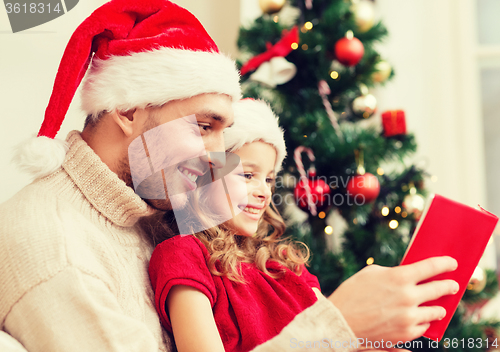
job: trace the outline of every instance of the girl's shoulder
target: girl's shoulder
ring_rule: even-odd
[[[162,242],[155,247],[155,251],[158,250],[162,251],[166,249],[181,248],[190,248],[197,247],[205,249],[205,248],[201,241],[193,235],[177,235]]]
[[[171,288],[176,285],[183,285],[193,287],[205,294],[213,305],[216,300],[217,294],[216,285],[208,267],[207,261],[209,257],[208,252],[202,243],[193,235],[182,236],[178,235],[162,242],[155,249],[150,260],[148,270],[152,286],[155,293],[157,308],[159,311],[163,311],[168,293]],[[166,321],[168,318],[166,315],[161,317]]]
[[[179,262],[187,259],[191,260],[196,259],[205,261],[209,254],[202,242],[193,235],[177,235],[158,244],[154,250],[151,258],[151,262],[159,261],[164,262]]]

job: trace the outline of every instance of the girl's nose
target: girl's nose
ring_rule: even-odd
[[[270,185],[263,180],[258,179],[258,185],[256,185],[253,194],[255,197],[259,198],[264,201],[267,201],[268,198],[271,197],[272,193],[270,187]]]

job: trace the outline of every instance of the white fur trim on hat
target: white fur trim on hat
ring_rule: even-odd
[[[233,60],[222,54],[214,52],[183,50],[164,47],[156,50],[134,53],[127,56],[113,56],[104,60],[94,59],[83,84],[82,95],[82,108],[88,114],[96,116],[103,111],[112,111],[113,109],[128,110],[135,108],[143,108],[149,105],[160,106],[172,100],[184,99],[205,93],[217,93],[229,95],[234,102],[241,98],[241,91],[239,83],[239,73]]]
[[[229,152],[233,152],[239,149],[246,144],[258,141],[262,141],[271,145],[277,150],[276,168],[276,172],[280,171],[283,161],[286,156],[286,147],[284,139],[284,131],[279,125],[278,118],[267,103],[260,100],[244,99],[233,103],[234,117],[234,124],[225,130],[224,134],[225,144],[225,150]]]
[[[66,142],[58,139],[53,139],[43,136],[38,137],[33,137],[17,146],[14,152],[14,155],[12,161],[17,164],[20,169],[32,175],[35,179],[43,177],[48,175],[60,168],[65,159],[68,150],[68,146]]]

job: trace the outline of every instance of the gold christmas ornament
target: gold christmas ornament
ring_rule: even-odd
[[[267,14],[272,14],[278,12],[282,9],[286,2],[286,0],[259,0],[259,5],[262,11]]]
[[[392,69],[391,65],[387,62],[382,60],[378,62],[375,66],[375,70],[377,70],[371,76],[374,82],[381,83],[387,80],[391,74],[392,70]]]
[[[419,219],[422,214],[423,211],[425,206],[425,200],[421,195],[417,194],[412,194],[405,196],[405,197],[403,201],[403,206],[408,213],[414,214],[415,218]]]
[[[376,110],[377,106],[377,101],[375,97],[371,94],[367,94],[358,97],[353,100],[352,105],[352,110],[354,114],[367,118],[373,115]]]
[[[479,293],[485,288],[487,280],[486,274],[482,268],[478,266],[474,271],[467,287],[467,290],[471,291],[475,293]]]
[[[355,20],[356,26],[358,27],[358,31],[363,33],[368,31],[373,27],[375,20],[375,14],[373,2],[365,0],[355,2],[352,6],[351,11],[353,12]]]

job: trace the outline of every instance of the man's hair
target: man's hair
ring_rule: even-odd
[[[160,108],[164,105],[160,106],[148,106],[149,110],[148,120],[147,120],[145,125],[144,132],[158,125],[157,112],[156,108]],[[86,118],[84,124],[84,129],[88,127],[93,129],[98,124],[102,117],[107,111],[100,111],[97,115],[89,114]],[[134,109],[126,111],[126,115],[131,114],[136,111]]]
[[[88,127],[92,127],[91,128],[95,127],[100,120],[100,118],[107,112],[105,111],[101,111],[101,112],[96,115],[98,116],[95,116],[92,114],[87,115],[87,116],[84,123],[84,129]]]

